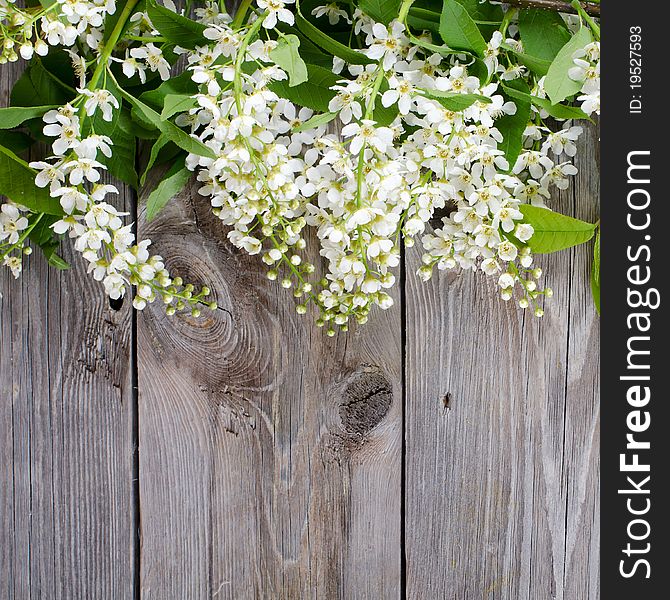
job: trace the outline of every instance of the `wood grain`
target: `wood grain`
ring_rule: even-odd
[[[140,231],[153,239],[174,273],[215,290],[220,309],[196,320],[190,317],[166,318],[158,305],[140,315],[138,328],[142,542],[141,590],[145,598],[398,598],[400,593],[401,409],[400,306],[374,318],[363,328],[330,339],[307,318],[296,315],[292,296],[264,277],[264,267],[257,259],[234,250],[225,240],[225,230],[193,187],[149,224],[140,219]]]
[[[412,274],[420,264],[420,251],[413,249],[407,256],[406,319],[406,439],[405,522],[407,598],[484,599],[598,599],[597,469],[598,463],[598,326],[588,287],[591,244],[539,260],[555,293],[541,321],[495,299],[493,285],[472,274],[446,275],[422,285]],[[581,174],[575,187],[553,198],[554,209],[594,221],[598,197],[598,170],[593,157],[597,134],[590,129],[582,142]],[[441,399],[450,394],[450,408],[445,410]]]
[[[266,279],[260,262],[231,248],[224,229],[192,186],[150,224],[140,217],[140,236],[150,236],[174,273],[211,287],[221,308],[200,318],[166,317],[157,305],[137,315],[137,339],[129,301],[115,312],[66,242],[63,253],[74,269],[63,274],[49,269],[36,251],[19,281],[0,268],[0,598],[291,599],[393,599],[598,600],[599,332],[588,286],[591,244],[540,260],[555,294],[540,321],[497,299],[492,283],[471,274],[444,274],[423,285],[414,276],[421,255],[417,248],[407,252],[405,289],[397,291],[395,308],[375,315],[369,324],[331,339],[294,311],[292,296]],[[598,194],[597,130],[590,128],[581,141],[576,185],[553,199],[555,209],[589,220],[596,219]],[[0,68],[0,106],[17,72]],[[141,556],[133,554],[141,515]],[[125,191],[119,205],[133,210],[133,199]],[[137,435],[139,443],[139,473],[132,457]],[[139,409],[131,387],[136,376],[139,383]],[[139,476],[139,515],[132,482]]]
[[[87,275],[84,261],[70,250],[71,245],[66,243],[62,255],[74,266],[70,272],[59,272],[48,267],[38,249],[24,262],[24,274],[15,281],[6,267],[0,267],[0,470],[0,598],[12,599],[132,598],[133,580],[132,412],[131,365],[131,312],[128,301],[118,312],[111,309],[100,285]],[[7,106],[9,89],[17,72],[1,66],[0,106]],[[131,203],[127,196],[121,199],[121,206]]]

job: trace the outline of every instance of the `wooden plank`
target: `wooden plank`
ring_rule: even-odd
[[[70,250],[71,244],[65,241],[63,255],[74,267],[64,274],[49,268],[37,249],[26,261],[23,276],[15,281],[5,267],[0,267],[0,486],[0,598],[131,598],[134,578],[133,556],[132,431],[133,398],[131,382],[131,314],[129,301],[118,311],[112,310],[99,283],[86,274],[84,261]],[[0,106],[6,106],[11,83],[6,64],[0,70]],[[130,205],[126,196],[121,205]]]
[[[471,599],[597,598],[597,437],[598,327],[590,301],[586,266],[590,249],[585,247],[538,259],[555,294],[540,321],[497,299],[494,283],[472,274],[442,274],[424,285],[412,275],[420,264],[420,249],[408,252],[406,298],[406,508],[405,523],[407,598]],[[571,215],[579,205],[579,217],[593,216],[598,190],[586,183],[599,177],[588,149],[582,163],[576,203],[572,189],[557,195],[552,202],[556,209]],[[594,143],[594,132],[583,140],[582,149]],[[445,410],[441,398],[450,393],[450,409]]]
[[[196,319],[186,316],[167,318],[160,306],[152,306],[138,317],[138,341],[142,542],[141,590],[144,598],[397,598],[400,593],[400,458],[402,409],[399,306],[376,316],[364,327],[330,339],[307,318],[296,315],[292,295],[266,279],[261,261],[235,250],[225,239],[226,231],[193,186],[149,224],[140,219],[141,235],[152,238],[174,273],[215,290],[220,309]]]
[[[599,483],[600,461],[599,447],[600,389],[600,323],[594,310],[590,290],[584,285],[573,285],[571,289],[570,308],[569,360],[567,373],[566,414],[566,455],[565,484],[567,491],[566,553],[566,570],[565,597],[596,600],[600,597],[599,568],[600,546],[600,514]],[[600,181],[598,176],[600,169],[598,129],[588,127],[582,139],[582,151],[579,155],[577,165],[580,170],[575,185],[576,207],[575,216],[594,223],[599,217]],[[592,244],[576,249],[573,267],[576,281],[585,281],[590,273],[592,258]]]

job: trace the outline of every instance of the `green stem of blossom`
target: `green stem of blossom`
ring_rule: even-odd
[[[593,33],[596,40],[600,42],[600,28],[598,24],[594,20],[584,9],[580,2],[577,0],[572,0],[571,4],[575,9],[579,15],[589,26]]]
[[[243,0],[237,10],[234,18],[230,26],[234,29],[239,29],[241,26],[252,3],[252,0]]]
[[[126,24],[139,0],[128,0],[121,13],[117,22],[100,54],[98,64],[89,82],[88,89],[92,90],[96,88],[101,76],[106,70],[109,59],[121,35]]]
[[[33,222],[24,230],[18,240],[14,244],[10,245],[7,249],[2,251],[0,255],[0,259],[3,259],[11,253],[18,248],[22,247],[23,243],[35,227],[37,226],[44,216],[45,213],[32,213],[38,215]]]
[[[160,36],[143,36],[129,35],[125,35],[124,38],[128,40],[133,41],[152,43],[161,43],[168,42],[167,38]]]
[[[238,111],[241,115],[241,103],[240,99],[242,94],[242,82],[241,78],[242,70],[242,65],[245,59],[246,52],[250,42],[257,33],[262,25],[265,16],[264,12],[251,26],[245,35],[238,50],[235,61],[235,70],[233,83],[235,95],[235,101]],[[241,10],[242,6],[238,9]]]

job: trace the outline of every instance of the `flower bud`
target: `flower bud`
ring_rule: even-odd
[[[32,58],[34,51],[32,44],[29,42],[25,42],[20,46],[19,51],[20,54],[23,59],[28,60]]]

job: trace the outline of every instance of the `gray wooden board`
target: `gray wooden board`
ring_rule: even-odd
[[[77,598],[132,598],[134,576],[133,457],[133,405],[131,360],[132,338],[130,302],[125,302],[120,311],[112,310],[99,285],[86,272],[86,265],[66,243],[61,254],[74,268],[65,273],[49,268],[38,249],[26,260],[24,273],[16,281],[5,267],[0,267],[0,471],[0,597],[10,599],[45,598],[71,600]],[[20,70],[3,65],[0,71],[0,106],[7,106],[9,88]],[[118,206],[131,206],[130,196],[124,193]]]
[[[496,298],[495,283],[470,273],[444,274],[424,284],[408,274],[406,293],[407,316],[406,393],[405,525],[407,598],[583,599],[598,599],[598,429],[599,351],[598,322],[588,288],[592,243],[575,249],[537,259],[556,295],[546,303],[546,316],[540,319]],[[552,198],[554,209],[594,221],[599,193],[595,130],[588,127],[580,146],[578,165],[580,172],[576,185]],[[420,267],[420,251],[412,249],[406,258],[409,273]],[[442,400],[449,393],[451,407],[445,410]]]
[[[225,229],[192,187],[149,225],[141,222],[141,233],[152,238],[175,272],[197,283],[209,283],[221,308],[200,318],[167,318],[157,305],[139,317],[140,474],[142,517],[142,590],[150,597],[209,597],[217,592],[217,598],[398,598],[400,589],[400,530],[402,402],[399,305],[350,335],[327,336],[294,311],[294,298],[264,277],[264,268],[257,259],[232,250],[225,240]]]
[[[390,311],[376,314],[369,324],[332,338],[295,313],[292,295],[266,279],[260,262],[234,250],[225,239],[225,230],[192,185],[150,224],[140,217],[140,236],[149,236],[174,273],[212,288],[221,308],[198,319],[185,316],[167,318],[158,304],[139,314],[135,340],[129,301],[116,312],[66,243],[63,254],[75,267],[64,274],[49,269],[36,251],[19,281],[0,270],[0,592],[2,598],[131,598],[137,590],[145,598],[393,598],[597,600],[598,596],[598,324],[588,290],[591,244],[539,260],[555,293],[540,321],[497,299],[493,283],[473,274],[444,273],[425,285],[414,276],[421,250],[407,250],[405,288]],[[597,217],[598,177],[596,131],[589,127],[581,143],[576,184],[553,200],[555,208],[591,221]],[[4,67],[0,87],[5,106],[10,80]],[[135,530],[141,523],[141,551],[136,557]],[[135,439],[139,439],[139,470],[133,459]],[[140,384],[138,401],[131,390],[135,376]],[[133,208],[126,191],[118,206]]]

